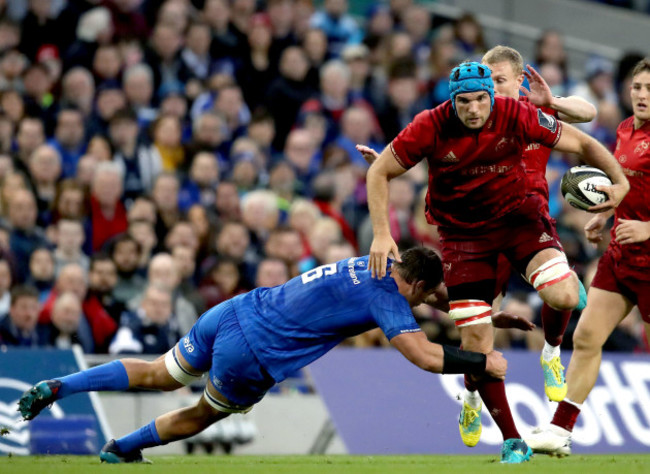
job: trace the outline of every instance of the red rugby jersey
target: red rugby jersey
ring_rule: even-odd
[[[398,162],[405,168],[410,168],[423,159],[427,159],[429,170],[428,190],[426,199],[428,223],[464,229],[485,228],[499,218],[520,206],[526,195],[525,171],[522,161],[524,148],[534,141],[549,147],[554,146],[561,134],[561,122],[539,110],[531,104],[504,97],[495,97],[494,107],[485,125],[479,130],[471,130],[464,126],[456,116],[449,100],[433,109],[421,112],[414,119],[391,143],[391,148]]]
[[[536,142],[528,144],[524,151],[524,162],[526,177],[527,193],[539,195],[543,199],[544,205],[544,212],[548,215],[550,214],[549,207],[549,192],[548,183],[546,179],[546,169],[551,152],[550,148]],[[540,107],[541,110],[547,114],[551,115],[557,119],[558,117],[558,112],[550,107]],[[524,96],[520,96],[519,100],[526,103],[530,103],[528,97]]]
[[[620,164],[630,184],[630,190],[615,212],[615,221],[611,233],[610,248],[615,252],[618,262],[627,269],[629,274],[643,280],[650,280],[650,240],[634,244],[621,245],[616,242],[615,230],[620,218],[632,220],[650,221],[650,120],[646,122],[641,128],[634,130],[634,118],[630,117],[619,124],[617,131],[617,141],[614,155]]]

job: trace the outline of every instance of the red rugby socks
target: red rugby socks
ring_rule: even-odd
[[[488,409],[492,417],[502,433],[504,440],[514,438],[520,439],[521,437],[515,425],[505,392],[505,385],[503,381],[494,379],[485,379],[477,383],[478,389],[484,404]]]
[[[571,316],[572,310],[557,310],[544,303],[541,312],[542,323],[546,342],[550,345],[555,347],[560,345],[565,331]]]
[[[552,425],[558,426],[570,432],[573,430],[576,421],[581,409],[581,404],[576,404],[567,399],[565,399],[559,403],[555,413],[551,422]]]

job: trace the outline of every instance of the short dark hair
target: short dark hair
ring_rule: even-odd
[[[404,280],[408,283],[413,283],[419,281],[425,281],[425,289],[432,289],[439,285],[443,280],[442,262],[438,254],[434,250],[421,246],[409,248],[401,254],[401,263],[394,261],[393,266]]]
[[[18,285],[11,289],[10,293],[11,303],[12,307],[19,299],[24,298],[32,298],[38,300],[39,298],[39,293],[37,289],[33,286],[29,285]]]
[[[93,254],[90,259],[90,270],[92,271],[95,264],[102,262],[108,261],[112,263],[114,263],[114,262],[109,254],[103,251],[100,251],[100,252]]]

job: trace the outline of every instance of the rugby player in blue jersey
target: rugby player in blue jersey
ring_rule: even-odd
[[[55,401],[78,392],[97,391],[121,391],[135,387],[170,391],[185,386],[209,371],[209,379],[202,397],[195,405],[164,414],[138,430],[119,439],[110,441],[101,449],[100,460],[111,463],[146,461],[140,450],[189,437],[233,413],[247,413],[273,385],[320,357],[345,339],[379,326],[393,346],[415,365],[430,372],[484,374],[501,379],[505,377],[507,362],[497,351],[485,355],[429,342],[413,317],[410,307],[435,300],[435,291],[442,286],[442,266],[438,255],[430,249],[417,247],[404,251],[399,262],[388,262],[390,278],[374,279],[368,269],[368,256],[348,259],[316,268],[274,288],[259,288],[224,302],[208,310],[170,352],[151,362],[134,359],[118,360],[57,379],[42,381],[23,394],[19,402],[19,411],[26,420],[30,420]]]

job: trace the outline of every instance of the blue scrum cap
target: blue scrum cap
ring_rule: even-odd
[[[454,68],[450,74],[449,88],[452,106],[456,113],[455,98],[459,93],[465,93],[476,92],[484,90],[490,95],[491,103],[491,109],[494,104],[494,84],[491,75],[491,70],[486,66],[477,62],[465,62]]]

